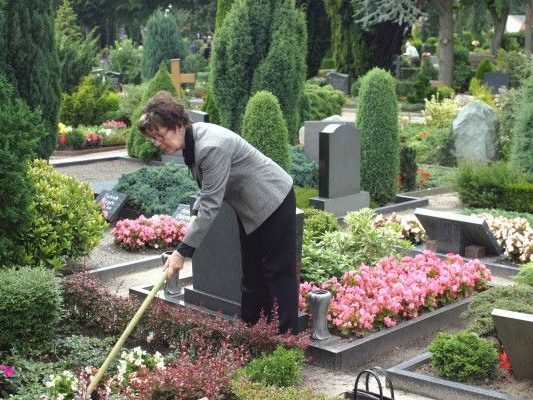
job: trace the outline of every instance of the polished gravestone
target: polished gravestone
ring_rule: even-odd
[[[330,119],[331,117],[321,121],[305,121],[304,126],[304,150],[309,157],[313,160],[318,163],[320,159],[319,156],[319,135],[322,130],[326,127],[332,123],[342,125],[348,125],[355,126],[354,122],[343,119],[340,117],[334,120]]]
[[[322,210],[330,212],[339,217],[344,215],[348,212],[358,210],[369,206],[369,193],[360,190],[360,156],[361,152],[360,145],[361,140],[359,132],[355,126],[350,124],[338,124],[334,123],[325,127],[319,134],[319,190],[318,197],[310,198],[310,204]]]
[[[510,77],[509,73],[495,72],[485,72],[483,76],[483,84],[484,84],[492,89],[493,94],[500,94],[501,88],[505,89],[509,87]]]
[[[417,208],[414,213],[424,228],[429,239],[435,241],[437,247],[435,251],[445,253],[453,253],[465,256],[466,247],[478,246],[483,247],[488,255],[498,255],[503,253],[502,248],[484,220],[480,218],[472,216],[467,216],[450,212],[435,211],[427,209]]]
[[[101,206],[103,214],[107,221],[113,222],[117,219],[120,214],[122,210],[126,205],[128,200],[127,194],[105,190],[96,197],[96,202]]]
[[[185,287],[184,298],[186,303],[204,307],[213,311],[219,311],[229,315],[240,315],[242,265],[240,250],[239,229],[235,212],[225,201],[201,245],[196,249],[192,259],[192,266],[193,272],[192,287]],[[297,236],[297,242],[295,266],[298,276],[301,263],[301,254],[303,231],[303,212],[296,208]]]
[[[498,337],[502,344],[505,351],[509,356],[514,375],[518,378],[533,379],[533,314],[529,314],[498,309],[494,309],[491,314],[494,322]]]

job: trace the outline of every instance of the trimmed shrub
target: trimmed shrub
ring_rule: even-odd
[[[510,162],[513,167],[524,173],[533,175],[533,107],[530,106],[533,101],[533,76],[525,82],[522,90],[523,96],[521,106],[513,128],[513,138],[511,146],[511,151]]]
[[[119,110],[116,112],[118,119],[128,122],[129,127],[134,124],[133,116],[134,112],[139,108],[142,101],[143,94],[146,89],[146,84],[136,85],[126,84],[122,86],[122,93],[120,97]]]
[[[90,76],[86,76],[77,88],[72,94],[64,93],[61,105],[60,118],[63,123],[74,126],[83,125],[98,125],[111,117],[112,113],[118,110],[119,106],[119,95],[107,88],[107,86],[96,81],[97,78]]]
[[[113,190],[127,194],[129,198],[129,203],[143,214],[147,216],[158,214],[172,214],[178,204],[183,203],[188,203],[188,198],[198,192],[198,185],[189,174],[187,168],[173,163],[168,163],[160,167],[144,167],[132,173],[122,175]]]
[[[31,203],[30,210],[34,216],[28,225],[28,229],[23,232],[20,239],[25,245],[25,254],[21,261],[21,265],[43,266],[47,268],[58,269],[64,267],[69,260],[88,255],[103,237],[107,225],[102,215],[100,207],[94,200],[92,191],[89,185],[81,182],[75,178],[57,172],[52,166],[41,160],[35,160],[28,173],[28,180],[34,188],[37,194]]]
[[[298,146],[291,146],[290,149],[291,167],[290,174],[292,177],[295,185],[305,187],[318,188],[318,166],[316,162],[310,158],[302,147]]]
[[[490,59],[484,59],[478,66],[475,73],[474,77],[480,81],[481,82],[483,82],[485,72],[493,72],[494,70],[494,66]]]
[[[143,81],[148,81],[154,76],[160,67],[161,63],[165,63],[168,69],[170,66],[170,59],[177,58],[184,59],[186,52],[176,20],[171,17],[167,17],[163,11],[158,9],[149,17],[144,35],[143,50],[143,54],[141,64],[141,74]]]
[[[244,367],[244,371],[250,378],[252,382],[257,382],[266,385],[273,385],[279,387],[287,387],[296,385],[301,381],[300,373],[304,359],[303,353],[299,348],[287,349],[282,346],[278,346],[271,354],[262,356],[253,360]]]
[[[464,381],[470,378],[484,378],[489,376],[493,373],[498,360],[498,356],[497,351],[492,342],[467,332],[461,332],[454,334],[440,333],[434,341],[430,344],[429,349],[431,353],[432,364],[438,371],[441,376],[455,380]]]
[[[521,267],[519,272],[513,278],[514,282],[520,283],[531,286],[533,287],[533,262],[531,262]]]
[[[416,160],[416,148],[406,145],[402,145],[400,151],[400,176],[399,174],[401,188],[407,191],[414,190],[416,187],[418,166]]]
[[[109,52],[109,63],[108,68],[113,71],[120,72],[122,75],[122,84],[141,84],[141,66],[140,68],[143,53],[142,49],[135,45],[131,39],[126,38],[119,41],[115,41],[113,46]]]
[[[206,95],[205,100],[202,106],[202,111],[208,113],[210,122],[216,124],[220,124],[220,118],[218,110],[214,101],[214,97],[212,91],[211,85],[208,85],[207,91]]]
[[[77,21],[77,16],[74,11],[69,0],[64,0],[57,10],[55,21],[55,38],[60,67],[61,86],[62,92],[69,92],[73,91],[83,77],[89,74],[94,66],[97,64],[98,42],[98,37],[94,29],[86,35]]]
[[[290,170],[291,161],[290,158],[288,132],[278,100],[273,94],[267,91],[259,91],[250,99],[246,107],[243,121],[242,134],[243,138],[268,157],[269,157],[286,171]]]
[[[505,197],[503,201],[503,206],[499,206],[505,209],[514,211],[521,212],[533,213],[533,182],[528,182],[512,183],[508,184],[505,191]]]
[[[453,82],[452,87],[458,92],[465,92],[471,79],[473,73],[469,65],[469,52],[467,48],[460,46],[455,46],[454,49]]]
[[[437,89],[437,96],[440,100],[445,99],[452,99],[455,95],[455,91],[451,87],[444,85],[442,86],[438,86]]]
[[[305,106],[302,107],[302,121],[320,120],[333,115],[340,115],[342,112],[342,107],[347,99],[342,92],[334,88],[330,85],[320,86],[312,81],[308,81],[305,83],[303,95],[306,99],[302,101]]]
[[[143,94],[142,99],[137,108],[132,114],[131,118],[132,122],[127,144],[128,155],[132,157],[139,158],[146,161],[160,158],[161,151],[142,135],[137,126],[137,122],[141,115],[145,105],[158,91],[167,91],[173,96],[178,97],[178,93],[172,81],[170,73],[164,63],[161,63],[159,70],[147,84]]]
[[[11,268],[0,270],[0,327],[0,350],[21,349],[25,350],[34,349],[40,349],[54,339],[56,330],[60,320],[62,303],[62,297],[60,280],[50,271],[40,268],[23,267],[19,269]]]
[[[34,192],[32,187],[26,183],[28,163],[36,154],[36,150],[39,139],[47,134],[46,128],[40,112],[31,110],[23,100],[15,96],[13,86],[7,83],[6,79],[0,74],[0,157],[1,161],[0,166],[0,211],[0,267],[16,264],[16,260],[21,256],[24,247],[17,240],[18,236],[24,229],[31,219],[30,206]]]
[[[425,99],[425,105],[424,114],[426,118],[426,126],[434,128],[450,128],[454,119],[459,111],[459,105],[452,99],[440,99],[432,95],[430,100]]]
[[[506,161],[510,159],[510,149],[512,141],[512,134],[514,125],[521,106],[522,92],[516,89],[509,89],[500,94],[496,99],[495,104],[495,109],[497,113],[499,122],[498,127],[498,133],[499,147],[502,153],[502,159]]]
[[[504,309],[511,311],[533,314],[533,288],[526,285],[506,285],[492,288],[475,296],[472,300],[463,316],[469,323],[468,330],[480,335],[490,334],[495,330],[491,313],[494,308]]]
[[[333,232],[339,230],[339,225],[337,219],[332,213],[326,211],[310,208],[305,210],[304,215],[304,233],[307,238],[319,242],[326,232]]]
[[[361,186],[370,193],[371,198],[381,204],[385,204],[394,198],[396,191],[396,178],[400,170],[398,110],[397,101],[394,89],[395,83],[391,75],[382,69],[374,68],[365,75],[362,81],[359,99],[359,111],[357,124],[361,132]]]
[[[57,133],[58,115],[61,97],[60,78],[60,68],[54,35],[54,26],[53,11],[50,0],[5,0],[0,2],[0,37],[0,53],[3,57],[0,61],[0,71],[15,88],[17,95],[25,101],[32,110],[41,109],[43,121],[46,127],[47,135],[38,137],[40,141],[37,150],[40,157],[48,159],[57,146]]]

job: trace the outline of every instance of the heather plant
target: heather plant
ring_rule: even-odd
[[[429,349],[433,366],[436,368],[441,376],[454,380],[465,381],[472,378],[485,378],[492,375],[498,361],[498,355],[493,343],[489,340],[467,332],[461,332],[454,334],[440,333],[434,341],[430,344]]]
[[[126,249],[133,250],[138,250],[147,247],[158,249],[162,249],[177,245],[183,238],[185,234],[186,226],[185,222],[179,222],[172,217],[167,215],[155,215],[148,219],[142,215],[134,220],[128,219],[124,219],[117,222],[111,233],[115,238],[115,242]]]
[[[0,327],[0,350],[20,349],[25,350],[40,349],[53,341],[61,315],[62,297],[60,280],[51,271],[40,268],[23,267],[19,268],[12,267],[0,271]]]
[[[464,319],[469,323],[468,330],[480,335],[484,335],[493,333],[495,329],[491,313],[494,308],[504,309],[511,311],[533,314],[533,287],[527,285],[520,284],[516,285],[510,285],[494,287],[486,291],[475,296],[469,305],[467,310],[463,315]]]
[[[331,291],[333,296],[328,313],[328,321],[343,335],[351,334],[360,336],[370,332],[395,325],[403,319],[415,318],[422,313],[453,302],[487,288],[487,283],[491,278],[491,272],[478,260],[465,262],[459,255],[448,255],[446,259],[441,259],[434,253],[427,251],[413,257],[406,256],[399,260],[393,257],[382,258],[373,268],[363,264],[358,271],[348,271],[340,279],[334,278],[317,286],[305,282],[300,285],[299,307],[301,311],[307,310],[307,294],[312,290],[320,288]]]
[[[426,125],[431,128],[450,128],[453,120],[456,116],[459,110],[459,106],[454,99],[445,99],[439,100],[438,97],[432,96],[430,100],[425,99],[425,105],[424,114],[426,118]]]
[[[290,173],[296,186],[315,188],[318,188],[318,164],[307,155],[302,147],[298,146],[290,146],[290,157],[292,161]]]
[[[246,140],[265,155],[270,158],[286,171],[290,170],[291,162],[289,148],[289,140],[287,128],[280,105],[277,98],[271,93],[267,91],[259,91],[252,96],[247,104],[243,118],[242,135]]]
[[[357,125],[361,132],[361,186],[370,193],[371,198],[380,204],[384,204],[393,199],[396,192],[396,178],[399,172],[400,162],[398,111],[394,80],[388,72],[375,67],[363,77],[359,94],[359,107]]]
[[[37,194],[30,205],[30,212],[34,215],[28,226],[20,236],[21,242],[25,244],[24,256],[20,260],[21,265],[43,266],[47,268],[60,269],[70,261],[86,255],[100,242],[107,226],[99,206],[94,200],[93,192],[89,185],[57,171],[44,160],[35,160],[28,172],[28,181],[32,186]]]
[[[147,216],[158,214],[171,214],[175,209],[177,204],[184,203],[188,203],[189,197],[196,194],[198,190],[198,185],[192,178],[188,172],[187,168],[173,163],[167,163],[162,166],[147,166],[131,173],[125,174],[121,176],[114,190],[127,194],[131,205],[141,213]]]
[[[244,373],[249,377],[252,382],[257,382],[266,385],[273,385],[279,387],[287,387],[297,385],[301,379],[300,375],[304,357],[303,352],[299,349],[287,349],[279,345],[271,354],[261,356],[250,361],[244,368]]]

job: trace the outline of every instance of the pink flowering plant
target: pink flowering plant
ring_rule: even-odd
[[[348,271],[340,279],[334,278],[319,285],[313,285],[305,282],[300,285],[299,304],[300,311],[308,311],[307,296],[310,291],[316,289],[325,289],[331,291],[333,296],[329,310],[328,319],[331,325],[339,331],[341,335],[354,335],[359,336],[388,327],[392,327],[402,320],[416,317],[422,313],[453,302],[487,288],[488,281],[492,279],[491,272],[478,260],[465,262],[459,255],[448,254],[446,259],[442,260],[428,250],[414,257],[406,256],[399,260],[394,257],[383,257],[374,268],[363,264],[358,271]]]
[[[125,122],[118,120],[107,120],[102,123],[103,128],[104,127],[109,128],[126,128],[127,126]]]
[[[139,250],[146,247],[158,249],[174,246],[182,240],[185,235],[187,227],[185,222],[179,221],[168,215],[161,214],[152,216],[151,218],[147,218],[142,215],[138,218],[134,220],[130,219],[119,220],[112,232],[116,243],[125,248],[132,250]]]
[[[9,393],[10,380],[14,375],[15,371],[13,367],[14,366],[6,365],[0,365],[0,396],[7,395],[8,391]]]

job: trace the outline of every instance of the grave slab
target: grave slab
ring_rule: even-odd
[[[426,231],[427,236],[432,240],[437,241],[437,251],[445,253],[449,252],[458,254],[464,256],[466,246],[481,246],[485,248],[487,254],[492,255],[498,255],[504,253],[497,240],[490,230],[487,224],[483,219],[472,216],[467,216],[450,212],[437,211],[421,208],[417,208],[414,213]]]
[[[494,309],[491,313],[498,336],[504,348],[510,359],[514,375],[519,378],[533,379],[533,314],[529,314],[499,309]]]

